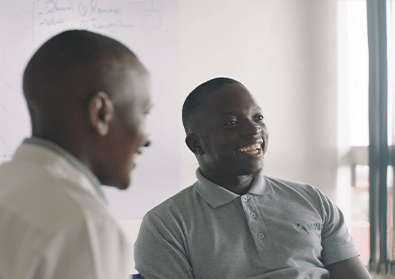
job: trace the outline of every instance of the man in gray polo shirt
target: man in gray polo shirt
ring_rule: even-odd
[[[371,278],[358,256],[358,252],[344,222],[343,215],[327,196],[311,185],[292,182],[266,176],[262,172],[264,155],[268,145],[268,135],[261,109],[246,88],[240,82],[227,78],[216,78],[202,84],[190,93],[183,106],[183,122],[187,136],[185,141],[198,160],[197,182],[161,204],[145,215],[135,247],[136,268],[145,279],[162,278],[199,278],[203,279],[242,278]]]

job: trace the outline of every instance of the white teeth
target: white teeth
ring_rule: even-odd
[[[239,149],[240,152],[244,152],[255,151],[261,149],[261,144],[259,143],[255,143],[257,144],[253,144],[249,146],[243,147]]]

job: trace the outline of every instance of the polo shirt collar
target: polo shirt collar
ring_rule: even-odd
[[[255,175],[253,183],[250,189],[247,194],[255,195],[259,196],[268,195],[273,193],[273,189],[271,184],[269,180],[267,179],[265,175],[263,175],[263,171],[261,171]]]
[[[63,157],[66,160],[73,166],[80,171],[85,174],[85,175],[90,181],[93,185],[98,194],[107,202],[102,189],[101,188],[101,184],[97,177],[80,161],[74,156],[69,152],[60,146],[51,141],[41,138],[37,137],[25,138],[23,142],[25,144],[31,144],[40,146],[46,148],[50,150],[59,156]]]
[[[217,184],[209,180],[203,176],[199,168],[196,171],[196,175],[198,180],[194,186],[201,197],[214,208],[221,206],[232,201],[240,196]],[[263,170],[255,175],[253,183],[250,189],[247,194],[260,196],[267,195],[273,193],[273,189],[268,179],[263,175]]]

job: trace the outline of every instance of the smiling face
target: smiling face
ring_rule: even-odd
[[[237,176],[253,174],[263,169],[263,160],[268,144],[268,133],[264,121],[261,108],[257,104],[247,89],[242,85],[238,83],[232,83],[225,85],[211,93],[206,102],[206,106],[196,117],[196,122],[194,126],[197,127],[195,135],[197,141],[200,145],[196,154],[199,164],[201,172],[212,181],[217,181],[216,177],[223,176]]]
[[[145,125],[147,115],[152,105],[149,89],[149,77],[145,70],[134,67],[128,67],[125,69],[120,70],[114,83],[112,98],[112,102],[114,107],[114,116],[111,124],[108,133],[103,142],[100,157],[101,163],[97,162],[100,169],[95,172],[101,182],[106,185],[113,185],[120,189],[124,189],[128,187],[131,181],[131,172],[136,166],[136,160],[142,149],[150,144]]]

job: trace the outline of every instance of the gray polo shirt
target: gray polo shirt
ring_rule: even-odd
[[[311,185],[287,181],[266,176],[261,173],[257,174],[251,188],[247,194],[241,196],[233,193],[208,180],[197,170],[197,182],[164,202],[146,214],[143,220],[135,247],[136,270],[146,279],[157,278],[199,278],[203,279],[244,278],[329,278],[329,274],[324,266],[359,255],[346,227],[342,213],[329,199],[326,195]]]

